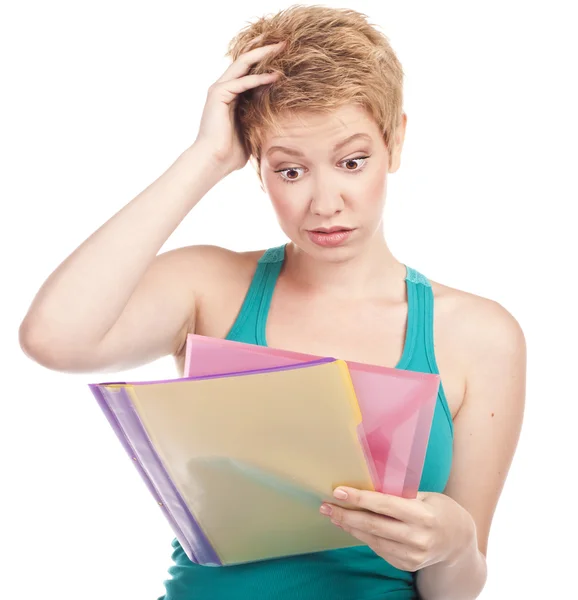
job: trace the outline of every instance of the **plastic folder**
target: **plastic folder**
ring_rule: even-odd
[[[419,487],[441,378],[437,374],[423,373],[347,361],[352,380],[363,418],[363,427],[368,448],[375,466],[375,487],[378,491],[407,498],[415,498]],[[234,341],[189,334],[187,340],[185,360],[185,376],[207,375],[234,370],[242,370],[301,364],[320,357]]]
[[[91,390],[169,521],[177,538],[192,561],[205,565],[222,566],[331,549],[362,545],[357,539],[335,526],[318,511],[323,501],[337,503],[331,494],[337,485],[347,485],[374,491],[371,460],[358,436],[362,419],[347,364],[331,357],[296,365],[154,382],[127,382],[88,384]]]

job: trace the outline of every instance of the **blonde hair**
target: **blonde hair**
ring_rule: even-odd
[[[333,8],[317,5],[294,5],[275,14],[262,17],[246,26],[230,41],[226,55],[234,61],[241,54],[255,47],[286,41],[286,46],[251,67],[247,74],[273,72],[281,73],[275,82],[246,91],[238,96],[236,111],[239,133],[249,155],[255,157],[257,172],[260,178],[260,151],[265,130],[278,131],[277,124],[280,118],[313,112],[325,114],[348,103],[359,104],[367,110],[380,128],[391,159],[396,130],[402,115],[403,93],[403,69],[390,45],[388,38],[367,21],[367,16],[354,10]]]

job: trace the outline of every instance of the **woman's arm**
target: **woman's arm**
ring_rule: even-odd
[[[19,334],[21,346],[27,355],[48,368],[73,372],[123,369],[149,361],[176,350],[195,311],[193,286],[195,275],[195,260],[200,263],[206,250],[194,247],[175,250],[157,256],[158,251],[185,216],[227,172],[201,144],[195,144],[181,154],[168,170],[112,217],[77,248],[46,280],[36,295],[20,327]]]
[[[521,430],[525,401],[526,369],[526,347],[524,335],[517,321],[500,304],[476,296],[473,305],[465,306],[456,331],[463,336],[462,345],[466,350],[467,387],[463,404],[454,420],[454,455],[450,477],[444,493],[463,507],[472,520],[471,533],[462,550],[449,561],[434,564],[418,571],[416,577],[418,592],[423,600],[470,600],[478,597],[486,581],[486,557],[490,527],[497,503],[513,458]]]
[[[242,168],[249,158],[235,122],[235,105],[239,93],[274,82],[278,74],[267,73],[247,75],[251,66],[282,48],[283,43],[262,46],[241,54],[209,88],[195,143],[180,156],[168,170],[89,237],[50,275],[38,292],[19,329],[20,345],[27,355],[49,368],[66,371],[124,370],[180,350],[195,314],[195,292],[203,283],[198,281],[199,269],[207,266],[204,259],[210,247],[184,248],[156,256],[159,250],[186,215],[212,187],[229,173]]]
[[[195,289],[200,290],[199,269],[207,267],[205,255],[215,252],[209,247],[190,247],[157,255],[160,249],[186,215],[214,185],[228,174],[243,167],[249,158],[235,122],[235,104],[240,93],[274,81],[279,74],[247,74],[251,66],[282,48],[280,43],[255,48],[240,55],[209,88],[195,143],[180,156],[169,169],[80,245],[48,278],[35,297],[19,329],[20,344],[27,355],[49,368],[65,371],[123,370],[178,351],[185,340],[195,313]]]

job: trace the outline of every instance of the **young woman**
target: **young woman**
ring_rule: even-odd
[[[20,328],[20,345],[30,357],[46,367],[65,372],[121,371],[173,354],[182,376],[186,336],[188,332],[392,367],[442,374],[418,499],[411,500],[351,489],[339,490],[358,511],[323,505],[320,512],[362,542],[360,546],[225,568],[208,568],[191,563],[176,540],[164,600],[249,598],[334,599],[474,599],[486,581],[486,551],[493,514],[517,444],[523,414],[526,358],[524,336],[516,320],[499,303],[437,283],[393,257],[384,238],[382,222],[388,175],[399,169],[407,119],[402,109],[402,69],[387,40],[356,11],[297,6],[251,24],[230,43],[231,65],[209,90],[197,138],[160,177],[97,230],[54,271],[39,290]],[[233,171],[243,168],[250,157],[289,243],[257,252],[234,252],[220,247],[195,245],[157,254],[176,227],[211,188]]]

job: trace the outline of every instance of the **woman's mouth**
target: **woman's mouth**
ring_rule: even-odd
[[[354,229],[350,229],[338,227],[328,229],[310,230],[307,232],[312,242],[320,246],[329,247],[337,246],[345,242],[350,236]]]

